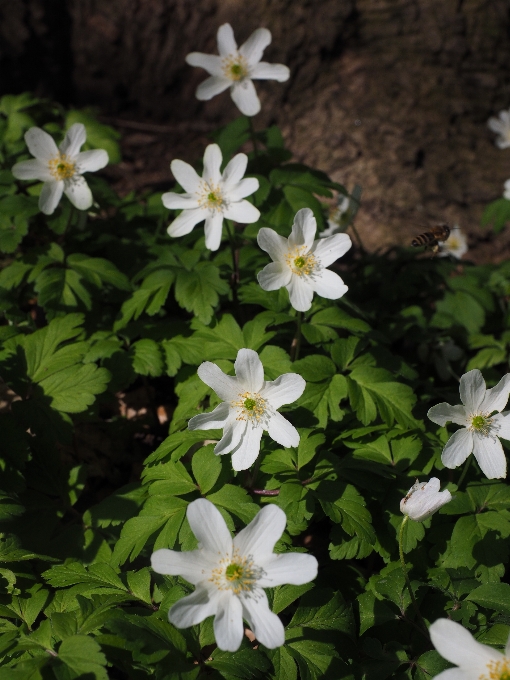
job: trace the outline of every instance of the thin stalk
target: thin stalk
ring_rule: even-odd
[[[253,149],[255,157],[258,157],[259,153],[258,148],[258,143],[252,117],[248,116],[249,126],[251,138],[253,145]]]
[[[296,333],[292,341],[291,346],[290,353],[292,361],[296,361],[299,357],[301,341],[302,312],[297,312],[297,322]]]
[[[421,614],[414,595],[408,573],[403,550],[403,540],[404,530],[409,518],[406,514],[403,519],[399,533],[399,553],[402,570],[405,578],[406,583],[411,599],[414,608],[418,619],[428,637],[428,630],[425,622]]]
[[[464,480],[471,463],[472,456],[470,454],[467,459],[457,485],[457,488],[460,489],[461,485]]]
[[[359,234],[359,233],[355,227],[353,222],[351,222],[350,226],[354,235],[355,236],[358,243],[358,245],[360,249],[363,253],[366,253],[366,250],[364,246],[361,238]]]
[[[226,227],[229,238],[230,246],[232,257],[232,272],[230,284],[232,291],[233,301],[236,306],[238,305],[238,298],[237,289],[240,281],[239,270],[239,252],[236,246],[234,227],[232,224],[232,228],[229,220],[225,220]]]

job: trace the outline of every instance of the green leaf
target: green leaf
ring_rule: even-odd
[[[396,614],[385,602],[380,600],[371,592],[365,592],[358,596],[359,613],[360,623],[360,636],[371,628],[392,621],[396,620]]]
[[[72,110],[67,113],[65,124],[67,130],[73,123],[81,123],[86,127],[87,140],[81,151],[92,148],[103,149],[107,151],[109,158],[109,163],[114,164],[119,163],[121,159],[119,142],[120,133],[110,126],[100,123],[90,110]]]
[[[130,350],[133,360],[133,368],[135,372],[141,375],[147,375],[155,377],[162,375],[163,371],[163,360],[159,345],[153,340],[145,338],[138,341],[133,344]]]
[[[111,262],[103,258],[92,258],[82,254],[74,253],[67,258],[67,264],[77,272],[85,279],[100,289],[104,283],[108,283],[119,289],[129,291],[132,289],[128,278]]]
[[[352,637],[354,633],[354,620],[351,610],[340,593],[325,589],[314,589],[313,592],[308,592],[302,597],[299,605],[289,625],[310,628],[316,630],[337,630]]]
[[[184,269],[178,271],[175,289],[175,297],[180,306],[197,316],[202,323],[207,324],[212,320],[213,309],[218,303],[220,294],[225,296],[229,289],[228,284],[220,278],[220,270],[210,262],[199,262],[191,272]]]
[[[51,407],[66,413],[78,413],[83,411],[95,401],[96,395],[105,391],[110,379],[110,372],[103,368],[99,368],[94,364],[86,364],[79,366],[73,366],[60,371],[38,382],[45,395],[51,398]]]
[[[510,200],[504,198],[500,198],[490,203],[485,208],[481,220],[481,225],[485,226],[492,223],[494,227],[494,233],[500,233],[510,219]]]
[[[467,595],[466,600],[472,601],[484,607],[500,612],[501,614],[510,615],[510,586],[506,583],[491,583],[482,585],[475,589]]]
[[[102,652],[99,644],[91,637],[84,635],[75,635],[65,639],[60,646],[58,652],[58,657],[60,661],[65,667],[60,666],[55,669],[59,680],[64,680],[78,678],[88,676],[97,680],[108,680],[108,675],[106,671],[106,658]]]
[[[213,488],[221,472],[222,466],[220,457],[215,455],[213,451],[213,445],[208,445],[199,449],[194,454],[192,460],[192,465],[193,473],[199,487],[201,494],[205,495]]]

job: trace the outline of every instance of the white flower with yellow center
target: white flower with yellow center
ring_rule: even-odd
[[[451,230],[450,235],[446,241],[440,243],[439,257],[445,257],[450,255],[460,260],[468,250],[467,238],[456,224]]]
[[[234,470],[244,470],[251,466],[259,454],[261,437],[264,430],[268,431],[269,436],[284,447],[296,447],[299,443],[300,437],[296,429],[276,410],[283,405],[291,403],[301,396],[306,386],[305,380],[299,374],[291,373],[282,375],[274,381],[265,381],[263,366],[256,351],[249,349],[240,349],[234,365],[236,377],[226,375],[218,366],[211,362],[203,362],[198,369],[198,374],[202,381],[212,388],[223,401],[211,412],[198,415],[190,419],[188,426],[189,430],[223,428],[223,436],[214,449],[217,455],[232,453],[232,463]]]
[[[82,175],[83,173],[96,171],[106,166],[108,162],[108,153],[101,149],[79,152],[86,139],[85,127],[79,122],[69,128],[59,148],[50,135],[40,128],[32,127],[24,134],[29,151],[35,158],[31,160],[19,162],[13,166],[12,173],[16,178],[26,180],[39,180],[44,182],[39,199],[39,209],[47,215],[53,214],[64,192],[75,207],[81,210],[89,209],[93,201],[91,192]]]
[[[182,209],[181,214],[168,226],[168,234],[174,238],[190,233],[196,224],[205,219],[205,244],[212,252],[218,249],[221,242],[223,219],[226,218],[243,224],[255,222],[260,218],[260,210],[244,198],[256,192],[260,182],[255,178],[244,178],[248,160],[246,154],[240,153],[233,157],[221,173],[222,154],[218,144],[211,144],[205,149],[203,176],[199,176],[192,166],[181,160],[172,160],[171,169],[177,181],[187,193],[166,192],[162,197],[163,204],[170,209]]]
[[[443,427],[449,421],[462,426],[448,441],[443,450],[441,460],[447,468],[455,468],[462,464],[472,451],[484,475],[490,479],[506,477],[506,457],[498,437],[510,440],[510,412],[501,413],[507,403],[510,392],[510,374],[505,375],[495,387],[487,390],[482,374],[477,368],[463,375],[460,381],[460,395],[463,405],[452,406],[447,403],[440,403],[429,410],[427,416],[435,423]]]
[[[434,477],[427,482],[421,482],[417,481],[411,488],[405,497],[401,500],[400,509],[403,514],[415,521],[421,522],[428,518],[438,510],[442,506],[452,500],[451,493],[447,490],[440,492],[440,480]]]
[[[281,64],[271,64],[261,61],[263,51],[271,43],[271,34],[269,30],[264,28],[257,29],[240,48],[237,47],[232,28],[228,23],[223,25],[218,29],[217,38],[219,56],[195,52],[188,54],[186,60],[188,64],[205,69],[211,75],[197,87],[196,95],[199,100],[208,100],[229,88],[234,102],[242,113],[247,116],[254,116],[260,111],[261,105],[252,81],[256,79],[267,79],[282,82],[288,80],[290,73],[288,68]]]
[[[349,236],[345,234],[338,234],[322,239],[314,240],[317,226],[313,212],[305,207],[296,213],[290,237],[286,239],[269,228],[260,228],[257,239],[260,247],[269,254],[273,262],[267,265],[257,276],[259,283],[264,290],[271,291],[285,286],[289,293],[291,305],[298,311],[307,311],[311,306],[314,292],[327,299],[338,299],[346,293],[348,288],[337,274],[326,268],[347,252],[352,244]]]
[[[497,147],[501,149],[510,147],[510,109],[499,111],[498,118],[492,117],[489,119],[487,124],[490,130],[496,133],[498,136],[495,141]]]
[[[273,503],[261,509],[251,523],[237,534],[233,540],[221,514],[211,502],[205,499],[198,499],[188,505],[187,517],[191,528],[199,543],[198,550],[184,552],[162,549],[156,551],[151,558],[152,567],[158,574],[179,575],[196,586],[196,590],[173,605],[169,612],[169,621],[178,628],[185,628],[199,623],[209,616],[214,616],[214,632],[218,648],[234,653],[241,644],[244,632],[243,619],[245,619],[258,641],[270,649],[283,645],[285,640],[284,627],[279,617],[270,610],[264,588],[286,584],[301,585],[314,579],[317,574],[317,560],[311,555],[300,553],[274,554],[273,548],[285,529],[286,514]]]
[[[510,637],[507,643],[504,654],[490,646],[479,643],[461,624],[448,619],[438,619],[429,628],[432,643],[441,656],[458,667],[445,670],[435,676],[435,680],[510,680]]]

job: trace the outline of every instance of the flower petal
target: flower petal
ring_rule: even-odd
[[[318,273],[316,277],[312,280],[311,285],[315,293],[324,298],[329,299],[337,299],[343,296],[348,290],[348,286],[346,286],[340,276],[326,268]]]
[[[446,422],[452,422],[466,427],[469,423],[466,412],[466,408],[460,405],[452,406],[447,403],[443,402],[436,405],[429,409],[427,416],[431,421],[441,426],[445,426]]]
[[[219,54],[223,57],[231,54],[237,52],[237,44],[234,37],[233,29],[229,23],[226,23],[219,27],[217,34],[217,41]]]
[[[317,227],[316,220],[311,209],[307,208],[303,208],[296,213],[293,224],[291,234],[288,240],[290,249],[299,246],[306,246],[310,251],[314,244],[314,239]]]
[[[183,598],[174,604],[171,608],[168,615],[169,621],[175,626],[179,628],[185,628],[200,623],[208,617],[216,613],[222,593],[214,586],[199,585],[193,593]]]
[[[247,155],[243,153],[239,153],[230,160],[226,166],[222,174],[222,183],[224,188],[230,190],[235,185],[241,181],[246,171],[248,159]]]
[[[494,426],[494,434],[505,439],[510,440],[510,410],[505,412],[496,414],[492,419]]]
[[[207,101],[211,99],[215,96],[223,92],[231,86],[231,81],[224,77],[216,76],[211,76],[198,85],[196,92],[197,99],[201,101]]]
[[[230,219],[236,222],[244,224],[256,222],[260,217],[260,212],[256,207],[246,200],[240,200],[242,201],[232,203],[225,209],[224,214],[225,218]]]
[[[187,510],[187,518],[192,531],[199,543],[198,547],[215,556],[219,554],[231,556],[232,550],[232,538],[224,519],[219,511],[213,503],[203,498],[201,498],[189,503]]]
[[[69,129],[66,134],[64,139],[60,145],[60,151],[68,156],[72,159],[76,158],[79,153],[81,146],[86,142],[86,130],[84,125],[80,123],[74,123]]]
[[[91,207],[93,200],[91,191],[85,179],[80,175],[76,175],[69,181],[64,181],[64,192],[73,205],[78,209],[82,210],[86,210]]]
[[[222,235],[223,215],[221,212],[215,212],[206,219],[204,228],[205,234],[205,244],[208,249],[212,251],[215,251],[219,249],[221,242]]]
[[[221,177],[220,169],[222,161],[222,155],[220,147],[216,144],[209,144],[206,148],[203,161],[204,163],[203,180],[213,185],[217,185],[220,181]]]
[[[460,395],[462,403],[464,404],[468,413],[476,413],[485,396],[486,390],[486,385],[481,372],[477,369],[473,369],[462,376],[460,382]]]
[[[215,364],[207,361],[202,363],[197,370],[197,374],[204,383],[213,389],[218,396],[224,401],[230,402],[237,399],[238,394],[243,390],[237,378],[226,374]]]
[[[167,233],[172,237],[178,237],[183,236],[191,232],[196,224],[207,218],[208,212],[200,207],[198,208],[186,209],[176,218],[173,221],[167,228]]]
[[[304,312],[310,309],[312,302],[314,290],[310,284],[301,277],[293,275],[287,288],[289,292],[290,302],[294,309]]]
[[[87,172],[93,172],[103,168],[109,163],[109,157],[107,151],[102,149],[95,149],[79,153],[76,161],[80,174]]]
[[[232,591],[223,592],[218,604],[218,608],[214,620],[214,634],[218,648],[224,651],[235,652],[240,646],[244,635],[244,631],[241,600],[234,595]]]
[[[285,263],[285,258],[289,251],[290,250],[288,240],[272,229],[263,227],[259,231],[257,237],[257,241],[260,248],[268,253],[271,258],[274,262],[280,262]]]
[[[36,179],[45,182],[54,182],[55,180],[51,173],[47,164],[37,159],[30,159],[32,160],[23,161],[15,164],[11,169],[12,173],[17,179],[28,180]]]
[[[36,158],[44,162],[48,162],[49,160],[58,156],[59,151],[55,142],[49,134],[40,128],[36,127],[32,127],[26,132],[24,137],[28,148],[31,154]]]
[[[269,608],[267,597],[264,591],[259,590],[256,597],[246,597],[242,598],[243,613],[258,641],[269,649],[273,649],[277,647],[282,646],[285,642],[285,632],[283,624],[277,615],[272,612]]]
[[[200,203],[194,196],[188,193],[180,194],[173,192],[166,192],[161,197],[164,206],[169,209],[182,209],[187,210],[199,207]]]
[[[434,677],[434,680],[479,680],[479,675],[478,671],[473,671],[456,667],[454,668],[450,668],[443,671]]]
[[[327,267],[341,257],[351,248],[352,244],[350,237],[346,234],[335,234],[335,235],[315,241],[311,250],[322,266]]]
[[[186,56],[185,61],[191,66],[203,68],[212,76],[219,76],[223,75],[222,61],[219,56],[196,52],[192,52]]]
[[[439,619],[430,626],[429,631],[433,645],[442,657],[464,669],[470,669],[480,675],[482,670],[486,671],[488,662],[501,659],[503,655],[498,651],[488,646],[477,642],[471,634],[460,624],[448,619]]]
[[[191,418],[188,423],[188,430],[202,430],[223,428],[229,415],[230,407],[227,402],[221,402],[212,412],[199,414]]]
[[[300,435],[294,426],[285,418],[280,413],[276,412],[270,416],[267,428],[269,436],[275,441],[286,448],[298,446],[300,439]]]
[[[420,522],[425,520],[437,511],[441,507],[452,500],[451,493],[447,490],[440,492],[440,482],[438,478],[432,478],[426,483],[421,483],[417,481],[409,491],[405,498],[401,499],[400,508],[402,513],[409,516],[412,520]]]
[[[270,561],[274,555],[273,550],[276,543],[284,532],[287,520],[285,512],[275,504],[271,503],[263,507],[249,524],[236,535],[233,542],[234,549],[238,550],[242,556],[252,555],[257,565],[261,566],[265,565],[266,561]]]
[[[250,67],[254,66],[259,62],[265,49],[271,42],[272,37],[270,31],[265,28],[259,28],[252,33],[251,35],[239,49],[239,53],[245,57]]]
[[[259,186],[259,179],[250,177],[241,180],[236,184],[231,187],[228,191],[228,196],[230,201],[235,202],[239,201],[244,198],[254,193],[258,190]]]
[[[232,460],[232,465],[234,470],[238,471],[247,469],[254,463],[260,452],[260,443],[263,431],[263,427],[258,427],[248,424],[245,433],[241,440],[237,449],[233,451]]]
[[[300,585],[307,583],[316,578],[318,570],[318,563],[316,558],[311,555],[299,553],[287,553],[283,554],[274,555],[273,558],[263,564],[264,574],[258,581],[258,585],[263,588],[270,587],[274,587],[285,584]]]
[[[246,422],[242,421],[238,421],[234,418],[225,425],[223,436],[222,438],[215,447],[214,451],[215,455],[224,455],[230,453],[236,449],[239,445],[246,432],[247,426]]]
[[[501,443],[497,437],[485,436],[475,432],[473,434],[473,453],[483,473],[490,479],[505,478],[507,467],[506,457]]]
[[[465,428],[462,428],[453,434],[444,447],[441,457],[442,463],[448,468],[452,469],[457,467],[465,461],[473,449],[473,437],[471,431]]]
[[[496,386],[486,391],[485,396],[479,408],[482,413],[491,413],[495,411],[501,412],[507,404],[510,393],[510,374],[506,374],[498,383]]]
[[[234,83],[231,88],[231,98],[242,113],[247,116],[253,116],[260,112],[261,105],[253,83],[250,79],[246,78],[241,81]]]
[[[202,181],[201,179],[195,170],[190,164],[178,159],[174,159],[170,165],[171,170],[176,180],[187,193],[194,194],[199,188]]]
[[[199,550],[179,552],[173,550],[163,549],[158,549],[151,556],[151,564],[152,568],[156,573],[168,575],[179,575],[183,577],[190,583],[195,585],[209,578],[212,571],[217,565],[217,561],[211,559],[211,556],[203,550]]]
[[[263,290],[270,291],[277,290],[282,287],[289,285],[292,275],[290,268],[285,264],[278,262],[270,262],[262,271],[257,274],[258,281]]]
[[[269,402],[274,409],[279,409],[282,405],[292,403],[300,398],[306,386],[306,381],[299,375],[295,373],[288,373],[280,376],[274,381],[267,381],[261,392],[261,396]]]
[[[288,80],[290,76],[290,71],[288,67],[282,64],[272,64],[265,62],[260,62],[253,67],[253,68],[250,72],[250,77],[253,79],[258,79],[275,80],[279,82],[284,82]]]
[[[235,370],[236,376],[243,391],[258,393],[262,388],[264,384],[264,369],[257,352],[251,349],[243,348],[238,351],[234,366]]]
[[[53,213],[59,202],[62,196],[64,188],[64,181],[52,181],[44,183],[39,198],[39,209],[45,214],[49,215]]]

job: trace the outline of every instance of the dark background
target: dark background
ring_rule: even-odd
[[[274,38],[263,59],[287,64],[292,71],[289,82],[257,82],[263,108],[254,121],[257,128],[276,121],[297,159],[324,170],[351,189],[355,182],[363,186],[363,206],[358,217],[359,230],[371,249],[408,241],[433,219],[457,223],[470,234],[471,256],[477,261],[502,260],[510,254],[510,237],[506,231],[495,238],[478,226],[484,205],[502,195],[504,181],[510,177],[510,150],[498,150],[486,125],[488,117],[510,106],[510,2],[504,0],[66,0],[0,0],[0,73],[2,93],[30,90],[68,105],[97,107],[103,119],[123,132],[123,163],[108,170],[119,192],[143,188],[168,189],[172,179],[168,163],[176,156],[192,162],[201,156],[211,129],[239,115],[227,92],[203,104],[193,97],[196,86],[207,74],[186,64],[184,58],[190,51],[216,52],[216,30],[225,21],[231,22],[240,45],[259,25],[269,27]]]

